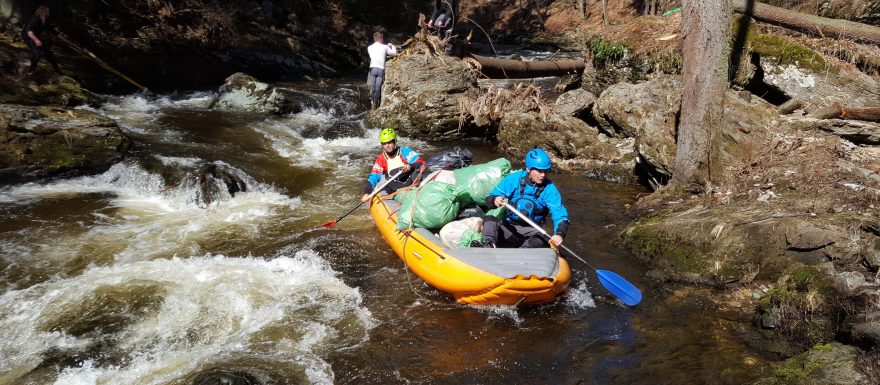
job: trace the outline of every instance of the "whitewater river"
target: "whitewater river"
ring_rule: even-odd
[[[644,277],[645,267],[617,245],[616,234],[627,220],[623,207],[647,191],[568,174],[551,174],[561,189],[573,223],[566,244],[596,266],[616,272],[642,288],[646,299],[635,308],[627,308],[598,285],[595,274],[573,259],[573,287],[556,302],[528,308],[465,306],[430,288],[410,273],[375,230],[366,208],[361,208],[331,230],[313,230],[357,204],[368,169],[378,151],[377,128],[365,126],[356,83],[336,82],[302,87],[314,104],[298,115],[272,117],[207,110],[208,92],[154,98],[132,96],[115,98],[96,111],[115,119],[134,144],[128,159],[97,175],[0,187],[0,385],[55,384],[191,384],[195,385],[306,384],[742,384],[759,375],[765,361],[742,339],[743,327],[722,317],[709,306],[656,288]],[[195,171],[211,164],[245,181],[245,191],[206,202]],[[427,155],[456,144],[470,148],[479,163],[501,157],[492,147],[478,141],[439,144],[403,137],[399,142]]]

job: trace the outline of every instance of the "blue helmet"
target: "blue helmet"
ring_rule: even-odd
[[[525,165],[527,170],[535,169],[544,170],[549,170],[552,166],[550,157],[547,152],[539,148],[534,148],[526,154],[525,159]]]

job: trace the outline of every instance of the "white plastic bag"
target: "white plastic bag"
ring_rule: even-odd
[[[479,217],[471,217],[451,222],[441,228],[439,236],[444,245],[449,248],[458,248],[464,233],[469,230],[478,233],[482,233],[483,219]]]

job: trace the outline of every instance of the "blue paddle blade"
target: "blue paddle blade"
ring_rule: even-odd
[[[634,306],[642,300],[642,294],[639,289],[626,280],[615,273],[610,271],[597,269],[596,272],[600,282],[605,288],[620,299],[626,304],[630,306]]]

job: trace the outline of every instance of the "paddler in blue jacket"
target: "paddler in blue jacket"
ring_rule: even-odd
[[[486,199],[486,204],[490,207],[502,207],[506,201],[539,225],[543,225],[549,213],[554,223],[552,237],[548,240],[551,245],[558,246],[562,244],[569,225],[568,214],[556,185],[545,176],[552,166],[549,155],[543,149],[535,148],[528,152],[525,158],[525,170],[514,172],[503,178]],[[548,242],[537,230],[523,221],[515,214],[508,212],[502,221],[490,216],[484,218],[482,247],[514,247],[527,248],[546,247]]]

